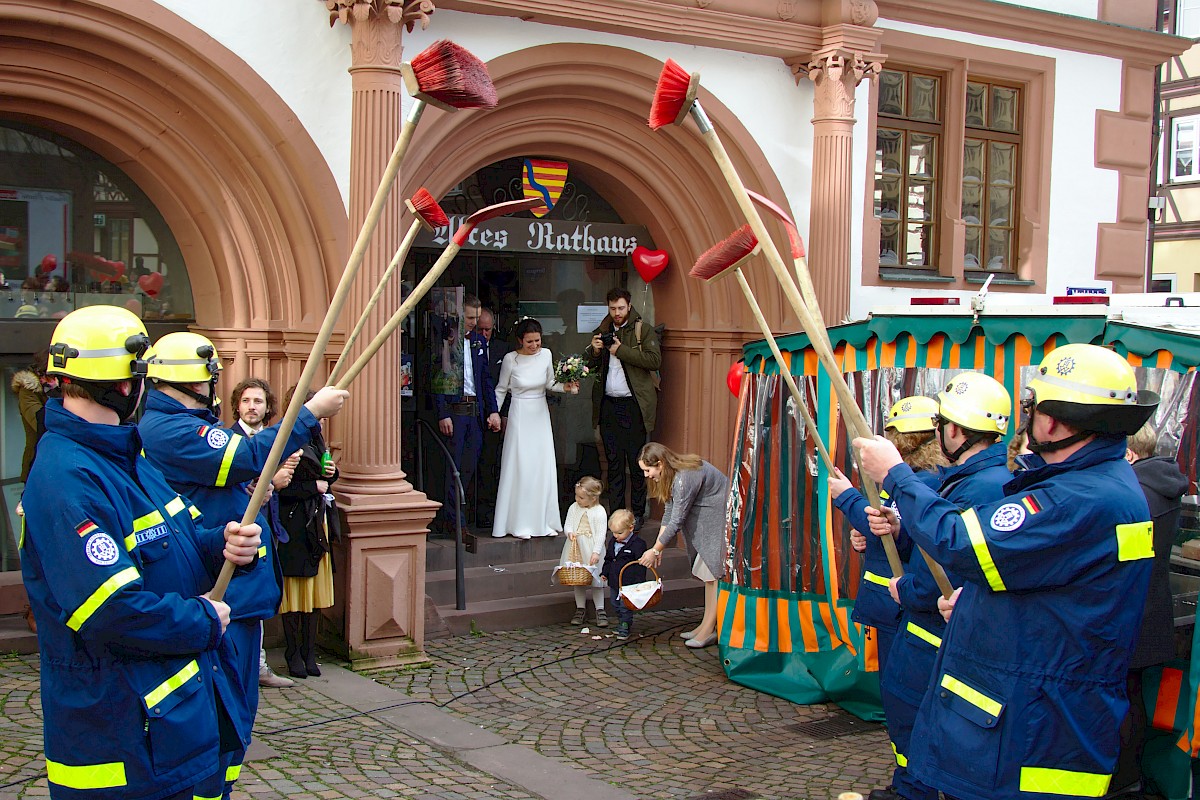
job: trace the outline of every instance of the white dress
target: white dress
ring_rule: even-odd
[[[553,380],[553,361],[551,353],[544,348],[531,356],[512,351],[504,356],[496,392],[498,407],[502,406],[506,396],[512,397],[503,448],[492,536],[512,535],[521,538],[557,535],[562,529],[558,500],[557,468],[551,423],[545,391],[563,392],[563,386]]]
[[[600,588],[606,585],[600,579],[600,571],[602,567],[607,533],[607,513],[600,503],[584,509],[576,502],[569,507],[564,524],[564,532],[568,534],[575,532],[578,540],[574,544],[568,537],[564,544],[559,563],[552,572],[552,577],[557,570],[569,564],[578,563],[588,568],[593,574],[592,588]],[[579,546],[579,561],[573,558],[575,544]],[[595,566],[589,565],[592,555],[600,557]]]

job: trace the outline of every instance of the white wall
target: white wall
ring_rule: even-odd
[[[1009,4],[1030,8],[1094,19],[1098,19],[1098,0],[1030,0],[1026,2],[1015,2]]]
[[[1095,168],[1095,122],[1097,109],[1120,111],[1121,62],[1116,59],[880,19],[879,27],[1054,58],[1055,62],[1053,133],[1051,156],[1051,194],[1046,222],[1050,227],[1048,256],[1047,295],[1064,294],[1066,286],[1111,286],[1111,282],[1097,281],[1094,277],[1098,224],[1116,221],[1118,178],[1116,171]],[[919,285],[913,288],[862,287],[860,270],[852,268],[851,312],[854,318],[864,317],[874,306],[903,304],[911,294],[941,294],[970,298],[975,291],[944,292]],[[1031,295],[1008,293],[995,289],[988,292],[992,303],[1027,305],[1036,301]],[[860,123],[856,131],[865,129],[867,102],[866,91],[860,86],[858,112]],[[865,153],[856,163],[861,171],[854,180],[865,187],[870,162]],[[855,235],[852,265],[861,263],[861,231]]]
[[[314,0],[257,0],[233,10],[227,4],[203,0],[155,0],[160,4],[190,22],[243,60],[269,84],[295,114],[321,152],[338,184],[344,205],[348,206],[350,160],[351,80],[348,72],[351,62],[349,29],[339,23],[331,29],[324,5]]]

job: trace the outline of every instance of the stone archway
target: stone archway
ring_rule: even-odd
[[[601,45],[551,44],[495,58],[487,65],[500,95],[500,107],[485,113],[453,114],[430,112],[418,131],[407,164],[418,164],[403,176],[405,195],[425,185],[436,197],[479,168],[511,156],[542,155],[569,160],[573,172],[606,197],[626,221],[647,225],[657,246],[670,252],[673,266],[655,282],[657,321],[665,323],[669,332],[664,348],[664,401],[672,411],[661,415],[656,437],[723,463],[731,437],[734,401],[722,388],[726,371],[745,340],[759,335],[739,290],[731,281],[708,287],[686,276],[697,256],[744,224],[707,148],[690,123],[653,132],[645,123],[662,62],[633,51]],[[740,174],[749,187],[776,198],[784,197],[781,185],[752,136],[722,103],[702,91],[701,98]],[[768,319],[778,328],[791,329],[798,325],[765,267],[749,278]]]
[[[151,0],[65,0],[50,7],[40,0],[0,1],[0,83],[4,88],[3,114],[76,140],[120,167],[144,190],[165,218],[181,248],[193,286],[197,325],[216,341],[224,356],[235,357],[235,375],[251,368],[280,382],[291,375],[283,358],[285,350],[302,360],[307,349],[288,341],[309,339],[318,327],[339,274],[345,250],[346,212],[324,158],[287,106],[251,68],[203,32]]]

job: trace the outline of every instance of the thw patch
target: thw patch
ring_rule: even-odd
[[[225,430],[217,427],[211,427],[206,436],[206,441],[211,448],[219,450],[225,447],[230,442],[230,436]]]

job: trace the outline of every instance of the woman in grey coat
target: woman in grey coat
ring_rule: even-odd
[[[711,464],[692,454],[677,454],[662,444],[650,442],[640,450],[639,464],[646,478],[650,496],[665,503],[663,522],[656,541],[639,561],[645,566],[657,567],[667,545],[681,532],[690,553],[696,553],[691,573],[705,583],[705,606],[703,619],[694,630],[682,634],[689,648],[707,647],[716,642],[716,598],[718,578],[724,574],[727,549],[725,534],[725,515],[729,483],[725,475]]]

